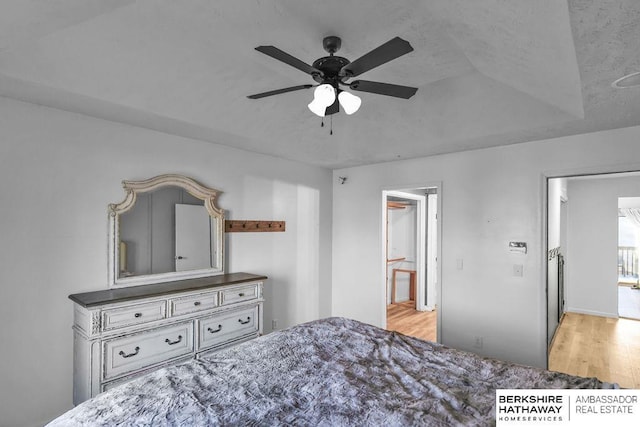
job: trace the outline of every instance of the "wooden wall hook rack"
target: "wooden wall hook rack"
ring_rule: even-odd
[[[286,228],[285,225],[285,221],[267,221],[245,220],[225,220],[225,232],[284,232]]]

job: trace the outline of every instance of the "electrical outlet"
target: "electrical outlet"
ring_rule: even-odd
[[[278,327],[278,321],[277,319],[273,319],[272,322],[272,330],[276,330]]]
[[[483,345],[483,337],[481,336],[475,336],[474,339],[473,347],[477,349],[482,349]]]

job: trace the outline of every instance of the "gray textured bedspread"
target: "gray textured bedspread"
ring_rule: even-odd
[[[501,388],[600,388],[607,385],[593,378],[583,378],[487,359],[343,318],[332,318],[299,325],[180,365],[164,368],[106,392],[74,408],[52,422],[49,426],[196,426],[219,425],[371,426],[416,425],[441,426],[486,426],[495,424],[495,390]]]

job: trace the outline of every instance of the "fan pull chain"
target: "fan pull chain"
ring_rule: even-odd
[[[333,135],[333,116],[331,116],[330,119],[330,135]],[[324,127],[324,116],[321,120],[321,127]]]

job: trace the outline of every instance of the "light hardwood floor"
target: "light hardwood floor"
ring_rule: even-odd
[[[549,369],[574,375],[589,377],[596,377],[603,381],[616,382],[622,387],[640,389],[640,321],[621,318],[617,319],[573,313],[566,313],[563,318],[555,337],[549,356]]]
[[[387,329],[391,331],[396,331],[411,336],[427,340],[436,341],[436,334],[437,316],[436,311],[419,312],[415,310],[413,301],[408,301],[399,303],[393,304],[387,306]]]
[[[563,318],[553,343],[549,356],[549,369],[574,375],[589,377],[596,377],[603,381],[618,383],[621,387],[640,389],[640,321],[621,318],[617,319],[573,313],[567,313]],[[419,312],[415,310],[412,301],[387,305],[387,329],[427,340],[436,341],[436,333],[437,317],[436,312]]]

